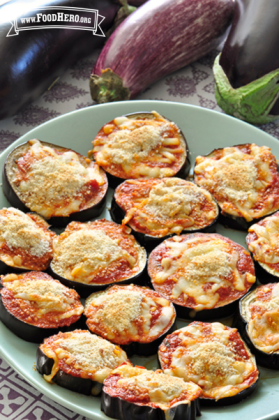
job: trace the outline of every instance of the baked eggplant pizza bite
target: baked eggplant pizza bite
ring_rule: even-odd
[[[88,153],[93,155],[95,160],[108,174],[110,186],[115,187],[121,182],[126,179],[151,178],[159,178],[175,176],[186,177],[190,168],[189,154],[185,138],[176,124],[153,111],[154,112],[141,112],[118,117],[103,126],[93,141],[93,151]]]
[[[237,308],[237,302],[250,288],[256,280],[253,261],[248,251],[238,244],[227,238],[217,234],[194,233],[186,235],[175,236],[164,241],[151,252],[148,263],[148,271],[152,284],[156,291],[174,303],[179,317],[186,318],[193,318],[197,320],[210,320],[231,315]]]
[[[148,248],[153,248],[169,236],[183,232],[206,231],[214,229],[214,225],[217,220],[219,212],[217,204],[211,194],[204,189],[199,187],[192,183],[178,178],[164,178],[162,179],[134,180],[127,180],[117,187],[112,204],[111,211],[111,215],[114,220],[123,224],[128,224],[133,230],[139,241]]]
[[[133,285],[119,286],[115,285],[103,291],[94,293],[86,300],[84,313],[87,318],[87,323],[89,330],[118,345],[124,346],[125,351],[130,355],[133,354],[148,356],[157,352],[159,345],[165,336],[173,330],[176,316],[174,307],[169,301],[161,296],[155,291],[145,287],[141,287]]]
[[[68,286],[77,289],[82,296],[87,296],[95,291],[105,289],[108,285],[116,283],[130,283],[132,282],[141,283],[145,280],[146,274],[146,251],[138,244],[133,235],[130,235],[130,229],[126,227],[104,219],[100,219],[93,222],[84,223],[76,222],[71,222],[64,231],[54,242],[54,256],[49,269],[50,273],[56,278]]]
[[[25,212],[32,210],[49,220],[50,224],[58,226],[64,226],[72,220],[85,221],[100,215],[105,205],[105,198],[108,186],[106,174],[96,163],[72,150],[37,140],[31,140],[14,149],[5,160],[2,179],[4,193],[10,203],[15,207]]]
[[[3,274],[11,270],[14,271],[35,270],[42,271],[48,267],[53,255],[53,248],[52,243],[55,233],[49,230],[49,226],[42,217],[34,213],[28,213],[26,214],[15,208],[2,208],[0,211],[0,272]]]
[[[248,247],[253,256],[255,262],[256,274],[258,280],[262,283],[274,282],[279,281],[279,212],[277,212],[271,216],[265,218],[259,222],[253,225],[249,228],[246,240]]]
[[[271,214],[279,209],[279,177],[276,159],[269,147],[252,144],[244,144],[221,149],[217,149],[205,156],[197,156],[196,163],[194,171],[195,175],[195,182],[209,191],[216,199],[222,211],[222,215],[226,217],[224,221],[230,226],[246,230],[254,222],[263,217]]]
[[[39,343],[46,337],[57,332],[64,327],[68,327],[78,321],[82,314],[84,309],[81,303],[77,292],[66,287],[45,273],[32,271],[22,274],[10,274],[1,277],[2,286],[0,304],[0,319],[9,329],[19,337],[27,341]]]
[[[240,315],[238,321],[239,328],[248,345],[255,356],[258,363],[268,368],[279,369],[279,283],[269,283],[271,284],[261,285],[241,299],[239,306]]]
[[[160,370],[152,371],[139,366],[134,367],[128,364],[123,364],[111,372],[104,382],[101,403],[101,409],[107,416],[121,420],[137,420],[141,419],[152,420],[195,420],[197,415],[201,415],[199,408],[199,400],[198,398],[201,393],[201,388],[192,382],[185,382],[183,379],[166,375]]]
[[[36,366],[37,370],[44,378],[48,383],[55,383],[60,386],[85,395],[97,395],[101,392],[104,379],[116,368],[123,363],[129,361],[125,352],[119,347],[85,330],[74,330],[74,331],[63,333],[61,332],[46,339],[37,349]]]
[[[212,323],[193,322],[187,326],[170,334],[163,342],[159,348],[159,359],[162,369],[166,374],[182,378],[186,381],[191,381],[202,387],[201,402],[207,405],[227,405],[237,403],[250,395],[257,386],[259,375],[255,359],[241,338],[236,328],[230,328],[218,322]]]

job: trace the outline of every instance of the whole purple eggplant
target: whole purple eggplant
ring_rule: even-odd
[[[107,31],[113,25],[114,19],[123,2],[118,0],[12,0],[0,6],[0,119],[12,116],[23,107],[36,99],[53,84],[64,71],[68,67],[78,60],[87,56],[102,46],[106,38],[92,35],[92,31],[69,29],[46,29],[22,31],[19,35],[6,37],[12,27],[11,23],[15,17],[33,16],[39,7],[46,7],[50,6],[95,9],[105,18],[101,25],[102,31]]]
[[[226,29],[229,25],[233,14],[234,5],[233,0],[149,0],[126,19],[115,31],[105,45],[94,67],[90,80],[91,95],[94,100],[99,103],[130,99],[136,97],[141,91],[154,82],[170,73],[183,67],[196,60],[218,45]]]
[[[279,36],[279,0],[235,0],[235,11],[232,26],[222,52],[216,59],[213,69],[216,85],[215,93],[218,105],[227,113],[253,124],[264,124],[279,119],[279,56],[278,52]]]

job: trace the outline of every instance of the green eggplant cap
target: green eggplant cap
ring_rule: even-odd
[[[215,94],[218,105],[228,114],[252,124],[263,124],[271,122],[279,118],[279,115],[271,115],[269,113],[279,96],[279,68],[246,85],[236,89],[232,87],[227,77],[219,63],[221,53],[216,58],[214,63],[213,70],[215,81]]]

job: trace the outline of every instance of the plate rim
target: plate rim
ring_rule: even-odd
[[[217,118],[221,118],[223,120],[233,121],[237,124],[242,124],[255,132],[259,132],[271,142],[278,141],[276,138],[257,127],[216,110],[209,109],[194,105],[171,101],[151,100],[143,100],[123,101],[94,105],[84,108],[76,110],[60,115],[41,124],[28,131],[1,152],[0,157],[0,161],[4,158],[17,146],[26,141],[28,137],[32,138],[32,133],[38,129],[44,128],[51,124],[53,124],[67,118],[72,115],[94,112],[94,109],[99,108],[117,108],[117,105],[129,104],[132,109],[134,104],[143,104],[156,107],[156,103],[165,106],[174,106],[180,108],[191,109],[195,109],[206,114],[210,114],[214,113]],[[29,383],[40,391],[44,395],[55,401],[70,410],[87,417],[89,416],[93,419],[103,419],[105,415],[104,415],[99,408],[99,412],[93,411],[89,412],[80,405],[77,410],[76,404],[55,393],[50,387],[48,388],[41,387],[40,382],[40,376],[37,380],[31,376],[27,377],[22,373],[18,361],[13,358],[11,354],[8,354],[3,345],[0,344],[0,356],[20,375]],[[257,418],[256,420],[269,420],[276,419],[279,413],[279,407],[278,410],[265,416]],[[0,331],[4,326],[0,320]]]

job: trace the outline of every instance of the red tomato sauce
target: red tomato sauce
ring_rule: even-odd
[[[101,166],[108,172],[114,176],[124,179],[132,178],[140,178],[136,173],[137,164],[144,164],[148,167],[171,168],[176,174],[184,163],[184,153],[174,153],[174,160],[170,163],[161,161],[156,157],[160,152],[162,147],[159,143],[158,146],[152,150],[150,152],[146,158],[139,159],[139,157],[135,157],[135,161],[131,164],[131,168],[128,172],[124,170],[121,164],[117,164],[113,162],[106,163],[102,161]],[[112,134],[121,131],[115,123],[113,120],[103,126],[93,141],[93,153],[95,161],[98,162],[98,155],[99,151],[94,151],[95,144],[102,149],[102,144],[106,144]],[[180,140],[180,146],[164,145],[163,149],[169,149],[170,153],[174,149],[181,148],[181,143],[184,142],[178,128],[175,124],[172,124],[161,133],[162,138],[165,137],[171,138],[178,137]],[[138,121],[134,120],[134,128],[139,128],[145,125],[149,126],[148,121],[151,121],[147,118],[142,121]],[[168,121],[162,118],[154,120],[156,126]],[[108,125],[112,126],[109,134],[105,134],[104,127]]]
[[[39,307],[36,301],[19,298],[15,298],[14,292],[5,288],[5,282],[3,282],[4,287],[2,288],[1,293],[2,301],[7,311],[23,322],[41,328],[56,328],[64,326],[68,326],[77,321],[81,315],[73,315],[67,318],[62,319],[58,319],[57,316],[63,314],[63,312],[55,311],[50,311],[44,314],[39,314]],[[73,290],[65,287],[66,292],[68,297],[75,300],[70,306],[71,310],[82,307],[79,299],[79,295]],[[44,273],[29,273],[20,276],[24,282],[24,278],[33,279],[37,276],[38,278],[51,277]]]
[[[176,304],[195,309],[197,305],[196,297],[187,294],[187,290],[183,291],[179,296],[174,299],[172,296],[172,291],[176,284],[179,277],[183,277],[184,273],[183,269],[179,269],[160,284],[155,282],[156,274],[163,271],[161,263],[162,259],[169,257],[168,253],[169,249],[165,243],[163,243],[153,250],[150,256],[148,266],[148,270],[155,289],[164,296]],[[235,289],[234,284],[235,279],[233,273],[223,279],[227,282],[216,290],[215,294],[218,294],[218,301],[210,308],[217,308],[223,306],[240,298],[248,291],[252,284],[245,278],[244,285],[245,290],[240,291]],[[212,237],[217,236],[216,237],[221,239],[226,243],[228,243],[231,249],[236,251],[239,256],[236,267],[240,274],[250,273],[251,275],[255,275],[253,261],[249,253],[242,247],[229,239],[215,233]],[[203,237],[204,234],[195,233],[191,235],[181,235],[182,240],[186,242],[195,237]],[[200,287],[205,293],[211,289],[214,283],[210,282],[200,283]],[[195,247],[197,243],[193,242],[189,247],[190,250]],[[171,257],[171,261],[177,259],[180,257],[175,258]]]

